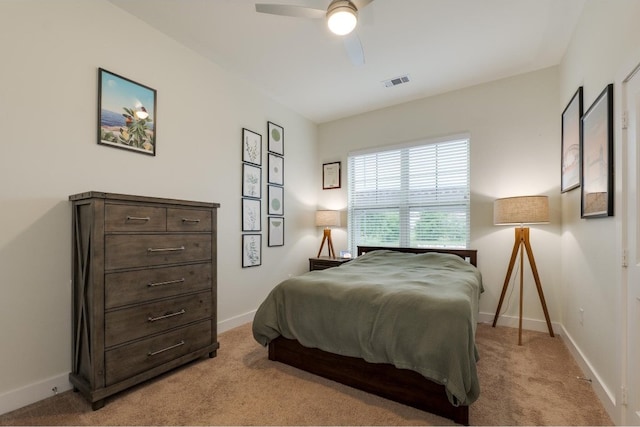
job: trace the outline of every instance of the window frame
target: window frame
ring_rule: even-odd
[[[460,220],[464,221],[464,235],[458,242],[450,241],[443,244],[413,245],[419,247],[470,248],[470,181],[471,167],[470,163],[471,143],[470,134],[464,133],[437,138],[425,139],[406,143],[349,152],[347,157],[348,191],[348,242],[349,250],[354,251],[358,245],[374,244],[370,241],[358,242],[359,232],[357,221],[357,215],[367,212],[371,213],[377,209],[398,210],[398,239],[392,243],[378,243],[377,246],[404,247],[411,246],[415,232],[415,222],[412,228],[412,214],[418,214],[422,211],[440,211],[454,215],[458,213],[465,216]],[[453,194],[462,192],[462,196],[449,199],[444,195],[444,200],[440,200],[442,192],[437,191],[444,176],[436,171],[433,175],[436,185],[422,190],[410,189],[410,150],[414,148],[427,147],[442,145],[452,144],[464,142],[466,158],[457,159],[454,163],[458,165],[458,159],[466,172],[464,186],[448,187],[454,189]],[[362,184],[353,177],[356,173],[354,164],[357,160],[364,161],[362,157],[375,155],[376,163],[380,156],[386,153],[391,155],[399,150],[400,185],[399,189],[389,189],[388,193],[396,193],[393,197],[389,197],[389,201],[395,198],[396,202],[392,204],[379,204],[381,191],[378,176],[380,169],[385,170],[377,165],[371,169],[376,171],[376,184],[371,191],[373,203],[354,206],[355,195],[359,193],[361,200],[365,191],[355,189]],[[413,202],[410,195],[424,191],[437,194],[431,202],[419,201]],[[436,169],[439,162],[447,161],[453,158],[446,155],[439,159],[437,153],[434,161]]]

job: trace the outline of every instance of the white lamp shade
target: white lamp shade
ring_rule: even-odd
[[[346,35],[353,31],[357,23],[357,11],[348,3],[350,2],[339,2],[345,5],[337,5],[327,12],[327,24],[329,28],[334,34],[341,35]]]
[[[494,225],[520,224],[549,223],[549,205],[547,196],[520,196],[518,197],[511,197],[498,199],[494,201]]]
[[[341,225],[340,216],[340,212],[333,210],[317,210],[315,220],[316,226],[329,227],[333,226],[338,227]]]

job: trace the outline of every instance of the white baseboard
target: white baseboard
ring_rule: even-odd
[[[68,379],[68,372],[61,374],[33,384],[28,385],[18,389],[10,391],[0,395],[0,414],[4,414],[23,407],[54,395],[71,389],[72,386]]]
[[[522,323],[524,328],[522,329],[543,332],[548,332],[548,330],[546,322],[542,320],[523,318]],[[507,316],[503,315],[498,318],[497,326],[503,326],[515,328],[518,328],[519,318],[514,316]],[[478,322],[492,324],[494,319],[495,313],[479,313]],[[564,330],[560,324],[552,322],[552,327],[555,334],[562,333]]]
[[[72,389],[72,385],[68,379],[69,372],[57,376],[49,378],[39,382],[25,386],[16,390],[12,390],[0,395],[0,415],[23,407],[52,396],[56,393],[60,393]],[[224,332],[247,323],[252,322],[256,311],[254,310],[247,313],[228,319],[218,322],[218,333]]]
[[[255,314],[257,310],[252,310],[252,311],[218,322],[218,333],[222,333],[239,326],[252,322]]]

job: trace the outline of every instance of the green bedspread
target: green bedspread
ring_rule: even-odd
[[[468,405],[477,399],[479,392],[476,364],[478,357],[475,339],[479,299],[482,288],[480,273],[475,267],[455,255],[434,253],[412,254],[382,250],[367,253],[339,267],[310,272],[284,281],[275,287],[257,310],[253,323],[253,335],[260,344],[265,345],[280,335],[286,338],[298,340],[303,346],[315,348],[342,355],[362,358],[371,363],[390,363],[399,368],[409,369],[445,386],[449,400],[453,405]]]

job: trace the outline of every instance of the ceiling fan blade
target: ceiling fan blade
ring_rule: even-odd
[[[355,31],[343,37],[343,42],[348,56],[353,65],[360,66],[364,65],[365,61],[363,48],[359,38]]]
[[[351,0],[351,1],[356,7],[359,11],[373,1],[374,0]]]
[[[318,18],[325,18],[326,14],[326,10],[315,9],[302,6],[273,4],[263,4],[257,3],[255,6],[256,12],[263,13],[287,16],[317,19]]]

